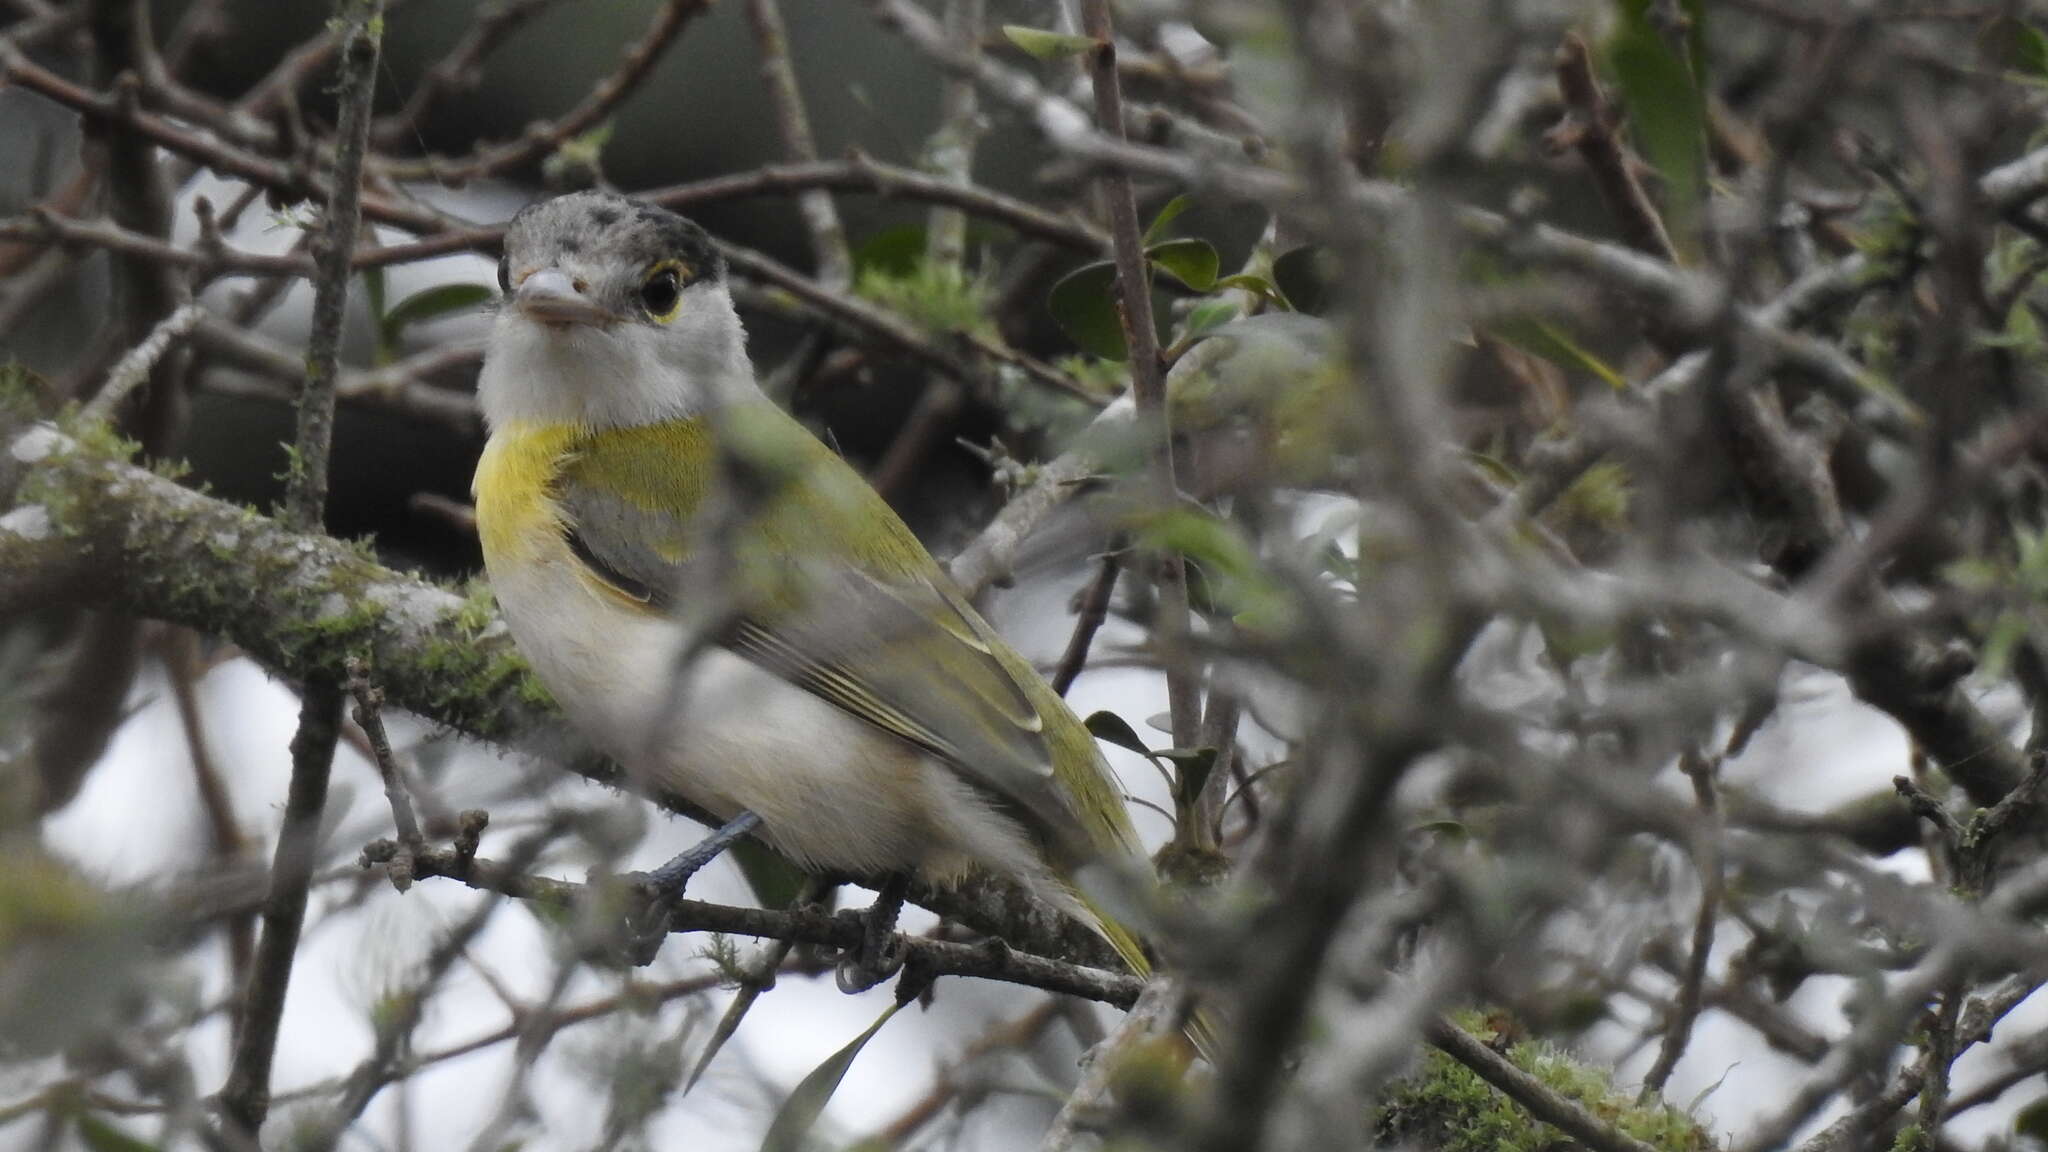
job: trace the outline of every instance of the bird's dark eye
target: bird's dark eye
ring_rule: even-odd
[[[510,293],[509,273],[509,258],[502,255],[497,265],[497,281],[502,292]]]
[[[640,295],[643,306],[650,317],[662,323],[673,318],[679,305],[681,286],[679,270],[671,264],[663,264],[656,267],[644,281],[640,289]]]

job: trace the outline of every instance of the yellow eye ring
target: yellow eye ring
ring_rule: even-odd
[[[649,318],[658,323],[669,323],[679,312],[685,269],[680,261],[671,259],[658,262],[649,269],[638,292],[642,305]]]

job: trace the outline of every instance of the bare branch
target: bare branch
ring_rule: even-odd
[[[759,55],[762,80],[767,87],[785,157],[796,163],[812,163],[818,158],[788,43],[788,31],[777,0],[748,0],[748,13]],[[820,187],[798,193],[799,206],[810,236],[820,282],[829,289],[845,289],[851,285],[852,267],[844,229],[829,193]]]
[[[645,31],[625,49],[616,70],[599,81],[576,107],[556,120],[531,124],[520,139],[455,160],[394,161],[383,166],[383,175],[392,180],[432,180],[457,185],[522,168],[558,150],[564,144],[599,125],[640,86],[687,24],[709,7],[709,0],[663,0]]]
[[[324,677],[308,680],[302,698],[298,731],[292,742],[292,774],[266,902],[227,1082],[220,1093],[221,1109],[231,1133],[256,1143],[269,1109],[271,1064],[306,907],[342,711],[340,680]],[[324,518],[341,323],[351,275],[350,259],[360,218],[358,198],[382,34],[384,0],[343,0],[342,17],[350,29],[342,47],[341,112],[334,181],[314,259],[318,269],[312,329],[298,411],[297,438],[282,513],[286,524],[301,531],[316,531]]]

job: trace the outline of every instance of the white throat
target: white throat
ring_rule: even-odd
[[[508,305],[499,313],[488,341],[478,385],[478,401],[490,429],[516,422],[577,424],[592,427],[632,426],[688,418],[727,404],[755,399],[760,395],[746,350],[744,329],[725,289],[708,284],[688,289],[675,320],[664,326],[625,322],[606,327],[541,325]]]

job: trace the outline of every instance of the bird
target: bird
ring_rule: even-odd
[[[748,831],[808,871],[953,884],[977,868],[1012,881],[1097,930],[1138,975],[1151,969],[1142,943],[1081,893],[1078,874],[1099,863],[1123,868],[1143,858],[1121,791],[1087,728],[1037,672],[974,608],[903,521],[851,465],[761,391],[720,250],[701,226],[663,208],[607,191],[583,191],[534,203],[509,220],[497,273],[504,300],[492,325],[477,390],[489,434],[474,480],[475,513],[489,581],[514,641],[575,730],[642,782],[726,821],[719,835],[653,875],[678,886],[722,844]]]

